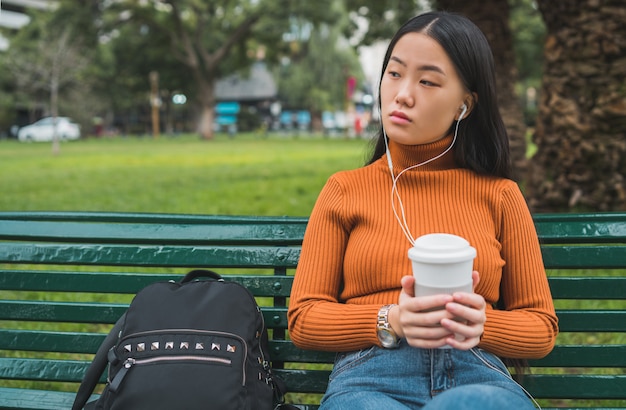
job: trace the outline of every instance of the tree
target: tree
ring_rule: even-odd
[[[113,3],[101,1],[102,6],[108,5],[108,16],[115,16],[118,23],[142,25],[168,36],[171,55],[180,62],[196,85],[196,98],[200,113],[198,129],[203,138],[211,139],[213,135],[213,126],[215,101],[215,84],[217,79],[227,73],[243,67],[249,66],[255,57],[255,48],[265,45],[274,47],[282,42],[282,37],[292,26],[304,21],[315,24],[320,21],[332,20],[332,0],[322,0],[314,2],[279,0],[259,0],[255,1],[243,0],[226,2],[215,0],[126,0]]]
[[[537,146],[537,152],[533,159],[527,187],[531,208],[535,211],[595,210],[599,211],[626,210],[626,24],[626,9],[621,0],[564,0],[560,1],[540,0],[538,4],[547,29],[544,70],[537,126],[533,139]]]
[[[47,99],[48,112],[55,120],[59,113],[59,97],[62,92],[68,93],[69,89],[76,84],[80,73],[87,66],[87,61],[80,51],[80,46],[70,27],[65,27],[57,29],[46,15],[40,14],[33,22],[19,32],[12,40],[11,46],[6,55],[6,66],[15,82],[16,89],[22,94],[27,95],[30,101],[37,101],[43,98]],[[53,152],[58,154],[59,148],[58,136],[53,135]]]
[[[277,68],[278,76],[279,98],[285,106],[293,108],[305,108],[312,111],[314,118],[321,118],[321,112],[325,110],[344,110],[346,103],[346,87],[348,76],[356,77],[358,83],[363,83],[363,74],[355,50],[349,46],[338,46],[340,34],[338,28],[323,24],[320,29],[312,31],[305,45],[299,46],[307,49]]]

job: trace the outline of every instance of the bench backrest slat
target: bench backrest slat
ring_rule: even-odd
[[[0,289],[9,290],[20,290],[54,292],[85,292],[123,294],[135,294],[144,287],[155,282],[172,280],[179,281],[183,276],[182,274],[156,273],[106,272],[85,272],[51,271],[34,270],[27,273],[17,270],[0,270]],[[267,276],[229,274],[224,276],[225,280],[238,282],[248,288],[255,296],[266,297],[286,297],[290,294],[293,277],[272,275],[272,279],[268,280]]]
[[[272,267],[284,267],[291,268],[296,266],[301,251],[298,247],[255,246],[243,247],[217,246],[194,246],[120,245],[102,244],[104,245],[82,244],[78,246],[74,244],[45,244],[3,243],[0,249],[0,263],[22,263],[45,264],[126,266],[161,267],[190,267],[199,266],[265,268]]]

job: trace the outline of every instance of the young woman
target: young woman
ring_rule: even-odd
[[[473,408],[478,409],[533,408],[533,402],[512,379],[499,357],[521,359],[544,357],[553,347],[558,327],[533,221],[520,190],[511,177],[507,135],[497,107],[493,60],[486,38],[474,24],[460,15],[433,11],[410,19],[394,36],[385,55],[379,93],[382,124],[370,162],[362,168],[337,173],[328,179],[310,216],[291,295],[289,314],[290,337],[298,347],[339,352],[321,409],[362,409]],[[462,236],[477,250],[473,275],[474,292],[415,297],[412,269],[406,253],[418,236],[438,232]]]

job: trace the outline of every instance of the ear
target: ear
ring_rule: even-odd
[[[468,93],[465,97],[463,101],[463,102],[459,108],[459,113],[457,119],[457,120],[466,119],[470,114],[474,108],[477,101],[478,101],[478,97],[476,93]],[[460,118],[460,116],[463,111],[463,105],[464,105],[468,108],[462,118]]]

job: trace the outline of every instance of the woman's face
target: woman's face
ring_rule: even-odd
[[[391,140],[406,145],[424,144],[433,142],[445,137],[454,120],[458,119],[461,113],[463,103],[469,104],[469,94],[465,89],[450,59],[442,47],[430,37],[421,33],[407,33],[397,41],[393,49],[386,69],[382,77],[380,89],[382,122],[387,135]]]

